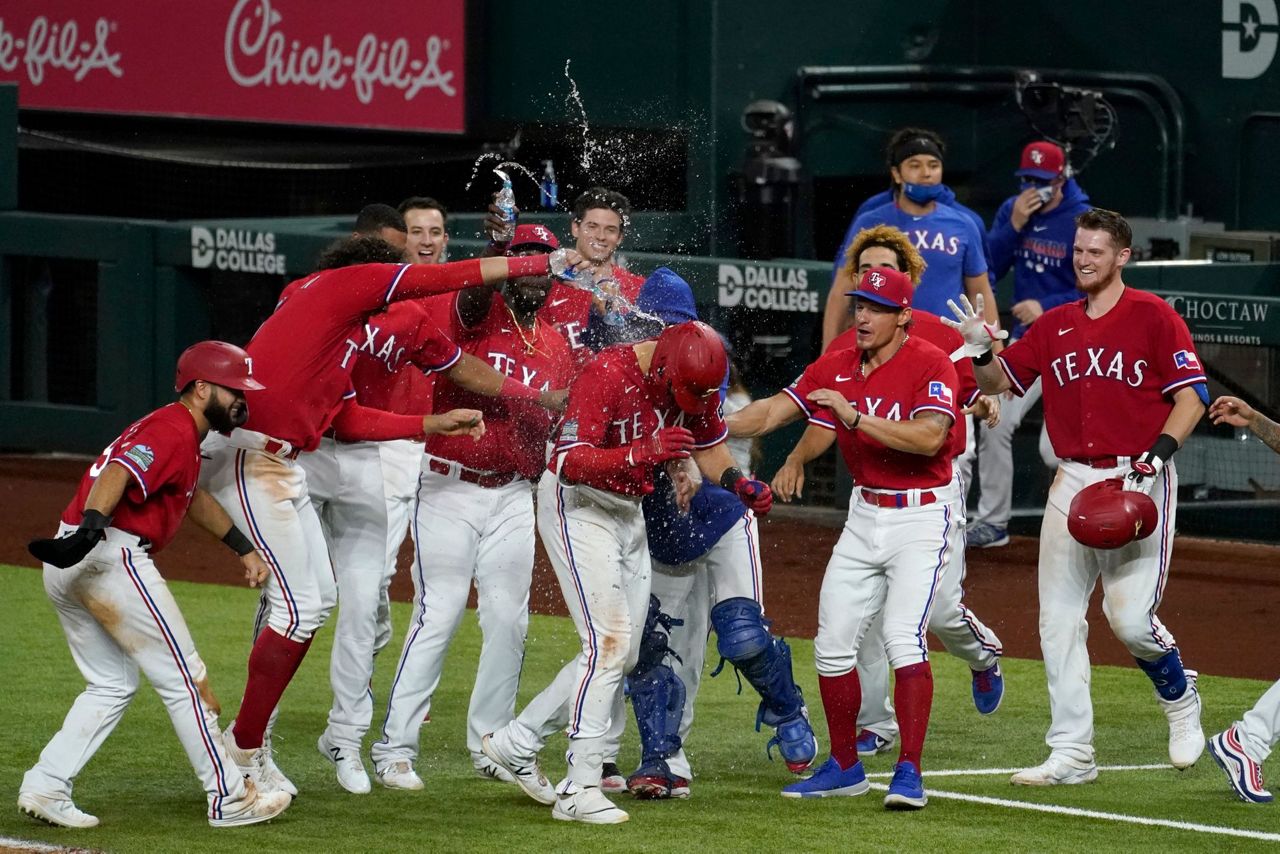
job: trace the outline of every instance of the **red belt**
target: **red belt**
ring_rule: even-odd
[[[267,438],[263,446],[263,450],[267,453],[291,460],[296,460],[300,453],[301,449],[293,447],[288,443],[273,439]],[[284,454],[285,448],[291,448],[288,452]]]
[[[456,474],[459,480],[485,488],[495,488],[507,485],[522,477],[519,472],[488,473],[477,471],[458,465]],[[429,470],[435,473],[452,477],[454,473],[453,467],[443,460],[433,458],[427,461]]]
[[[1120,458],[1113,456],[1103,456],[1105,457],[1083,458],[1068,458],[1067,461],[1084,465],[1097,469],[1108,469],[1115,468],[1121,465]]]
[[[933,490],[921,490],[918,503],[914,505],[909,504],[909,494],[904,492],[892,493],[875,492],[865,488],[860,491],[864,501],[879,507],[885,507],[902,508],[911,506],[923,506],[935,503],[938,499]]]

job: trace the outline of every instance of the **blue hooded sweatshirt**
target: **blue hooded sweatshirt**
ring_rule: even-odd
[[[1038,300],[1045,311],[1081,298],[1072,264],[1072,248],[1075,230],[1075,218],[1092,207],[1088,197],[1074,179],[1068,179],[1064,185],[1062,201],[1050,212],[1032,214],[1021,232],[1015,231],[1011,224],[1011,211],[1017,195],[1006,199],[999,209],[987,237],[993,261],[992,270],[993,281],[1003,277],[1012,266],[1014,273],[1014,303],[1029,299]],[[1026,325],[1018,323],[1010,334],[1016,339],[1026,332]]]

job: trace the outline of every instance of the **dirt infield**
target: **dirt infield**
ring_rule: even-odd
[[[1212,674],[1274,680],[1280,673],[1280,649],[1270,647],[1280,613],[1280,547],[1179,538],[1175,544],[1171,577],[1159,614],[1178,640],[1187,665]],[[817,598],[823,570],[840,531],[829,526],[771,517],[762,522],[761,537],[765,571],[766,609],[779,633],[812,638],[816,629]],[[1039,658],[1036,624],[1036,538],[1015,538],[1007,548],[970,551],[965,601],[971,609],[1000,635],[1008,656]],[[87,464],[84,459],[0,457],[0,503],[8,517],[0,528],[0,563],[35,566],[24,545],[33,537],[51,535]],[[226,548],[187,523],[175,541],[159,558],[160,569],[167,578],[220,583],[240,583],[235,558]],[[1090,608],[1090,650],[1093,662],[1122,665],[1133,663],[1124,648],[1112,637],[1101,614],[1099,589]],[[541,552],[535,570],[531,607],[539,613],[564,614],[558,584]],[[407,569],[413,555],[407,546],[401,553],[401,568],[392,586],[393,599],[408,601],[413,593]]]

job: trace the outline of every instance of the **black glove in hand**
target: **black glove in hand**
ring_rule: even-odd
[[[40,561],[61,568],[68,568],[82,561],[87,555],[105,536],[105,530],[110,524],[110,518],[94,510],[89,510],[84,513],[80,527],[74,532],[64,537],[53,539],[37,539],[28,543],[28,551]]]

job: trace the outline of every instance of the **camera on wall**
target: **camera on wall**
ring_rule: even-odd
[[[1015,80],[1015,94],[1018,107],[1038,134],[1062,147],[1068,156],[1068,168],[1071,173],[1078,173],[1100,152],[1115,146],[1118,132],[1118,117],[1115,109],[1099,91],[1066,86],[1042,80],[1037,72],[1029,70],[1018,71]]]
[[[750,258],[794,257],[798,199],[802,176],[802,163],[791,154],[794,125],[793,115],[783,103],[771,100],[757,100],[748,104],[741,114],[741,126],[748,136],[741,170],[735,177],[738,200],[742,209],[742,241],[740,256]]]

